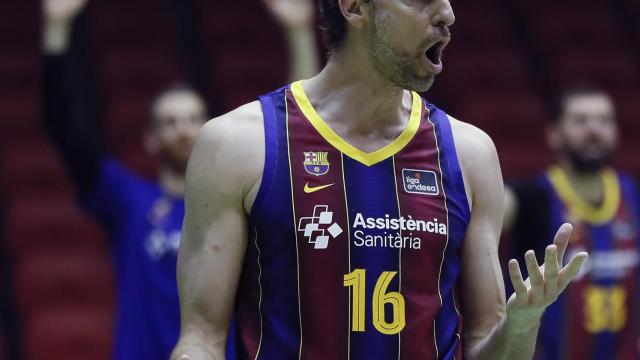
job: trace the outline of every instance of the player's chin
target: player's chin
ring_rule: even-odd
[[[188,160],[189,157],[191,153],[193,145],[193,142],[181,142],[183,143],[178,143],[173,146],[171,150],[173,154],[173,157],[180,159],[184,159]]]
[[[168,149],[164,155],[165,159],[172,164],[172,167],[179,169],[186,168],[190,155],[192,149],[186,149],[182,147],[177,147]]]
[[[185,169],[188,162],[190,157],[191,151],[186,151],[188,152],[182,151],[176,156],[175,157],[177,162],[178,162],[184,165]]]
[[[188,158],[181,157],[179,158],[173,158],[171,162],[173,167],[175,171],[179,172],[186,173],[186,171],[188,163]]]
[[[575,152],[575,156],[579,157],[585,161],[594,163],[603,162],[609,161],[612,157],[613,153],[613,148],[608,146],[598,146],[584,147],[580,150]]]
[[[433,85],[435,81],[435,74],[431,75],[429,75],[425,76],[417,77],[410,89],[417,92],[425,92],[429,90]]]
[[[434,83],[437,76],[440,72],[428,67],[424,67],[419,69],[416,73],[414,77],[414,85],[412,90],[419,92],[424,92],[430,89]]]
[[[583,172],[597,172],[611,165],[612,161],[612,153],[592,154],[587,155],[583,153],[573,153],[569,155],[573,165],[578,171]]]

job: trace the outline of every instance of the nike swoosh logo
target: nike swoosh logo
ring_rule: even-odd
[[[326,188],[330,187],[334,185],[334,183],[330,184],[323,185],[314,187],[310,187],[307,182],[304,187],[304,192],[307,193],[312,193]]]

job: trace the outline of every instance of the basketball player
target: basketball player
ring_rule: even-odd
[[[503,187],[496,151],[487,134],[449,116],[416,94],[427,90],[442,69],[441,57],[455,19],[448,0],[321,0],[331,55],[320,75],[289,85],[206,124],[199,133],[187,170],[186,214],[178,265],[182,325],[180,338],[172,359],[223,359],[228,326],[235,303],[240,345],[238,351],[243,358],[278,359],[462,359],[526,359],[532,357],[541,315],[576,275],[587,255],[576,253],[564,268],[561,263],[572,227],[561,225],[553,245],[546,248],[544,267],[539,267],[532,251],[525,254],[531,280],[523,281],[515,259],[508,264],[515,292],[506,303],[497,250],[502,221]]]
[[[617,129],[613,101],[604,91],[593,87],[576,87],[565,92],[560,98],[555,116],[547,135],[548,143],[557,156],[557,162],[545,174],[534,181],[517,184],[507,192],[505,231],[511,229],[511,244],[515,252],[528,248],[541,249],[551,240],[553,228],[564,222],[574,225],[574,234],[567,248],[567,256],[582,251],[589,251],[591,256],[584,269],[578,276],[575,284],[548,309],[542,321],[542,329],[538,351],[542,359],[638,359],[638,336],[640,329],[638,287],[640,205],[636,186],[630,178],[611,168],[611,161],[617,141]]]
[[[144,143],[150,152],[159,158],[159,177],[152,181],[137,176],[115,159],[104,154],[98,145],[101,141],[90,94],[95,91],[95,84],[88,81],[87,42],[80,38],[87,28],[76,28],[72,38],[71,33],[73,22],[86,4],[87,0],[48,0],[44,3],[45,109],[47,126],[67,165],[84,204],[97,219],[103,223],[110,233],[117,279],[117,303],[113,357],[117,359],[166,359],[177,341],[180,325],[176,275],[177,252],[184,213],[183,193],[186,165],[197,130],[205,123],[207,111],[202,97],[192,89],[184,86],[171,88],[159,95],[152,105],[152,121]],[[302,41],[312,33],[312,12],[306,17],[300,18],[297,11],[310,1],[270,0],[266,5],[290,35],[293,71],[299,71],[295,76],[307,76],[315,73],[314,62],[309,63],[316,54],[314,41]]]

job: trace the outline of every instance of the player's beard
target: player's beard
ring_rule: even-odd
[[[417,70],[418,62],[422,60],[424,53],[414,54],[397,46],[397,40],[393,39],[393,35],[388,22],[388,16],[374,7],[374,22],[372,32],[371,56],[372,56],[374,68],[385,78],[395,86],[405,89],[412,90],[419,92],[425,92],[431,87],[434,81],[435,75],[424,76],[422,77],[417,75]]]
[[[189,153],[185,153],[181,148],[180,150],[180,145],[176,144],[170,145],[171,144],[166,144],[160,148],[160,156],[162,160],[174,173],[179,174],[185,174],[186,172],[189,157]]]
[[[604,168],[611,165],[613,156],[613,149],[603,149],[601,154],[597,156],[585,156],[585,152],[578,149],[567,147],[566,152],[573,168],[580,173],[590,174],[599,172]]]

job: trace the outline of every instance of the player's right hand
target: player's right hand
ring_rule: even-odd
[[[509,275],[515,291],[507,302],[507,313],[511,320],[523,326],[532,324],[539,320],[546,308],[555,301],[577,275],[589,255],[585,252],[579,252],[572,257],[566,266],[562,267],[562,261],[573,229],[570,224],[563,224],[559,229],[554,239],[554,243],[546,248],[544,264],[539,267],[533,250],[529,250],[525,255],[525,260],[529,276],[527,280],[523,280],[517,260],[513,259],[509,261]]]
[[[50,23],[67,24],[74,20],[77,15],[86,7],[88,0],[43,0],[43,13],[45,21]]]

